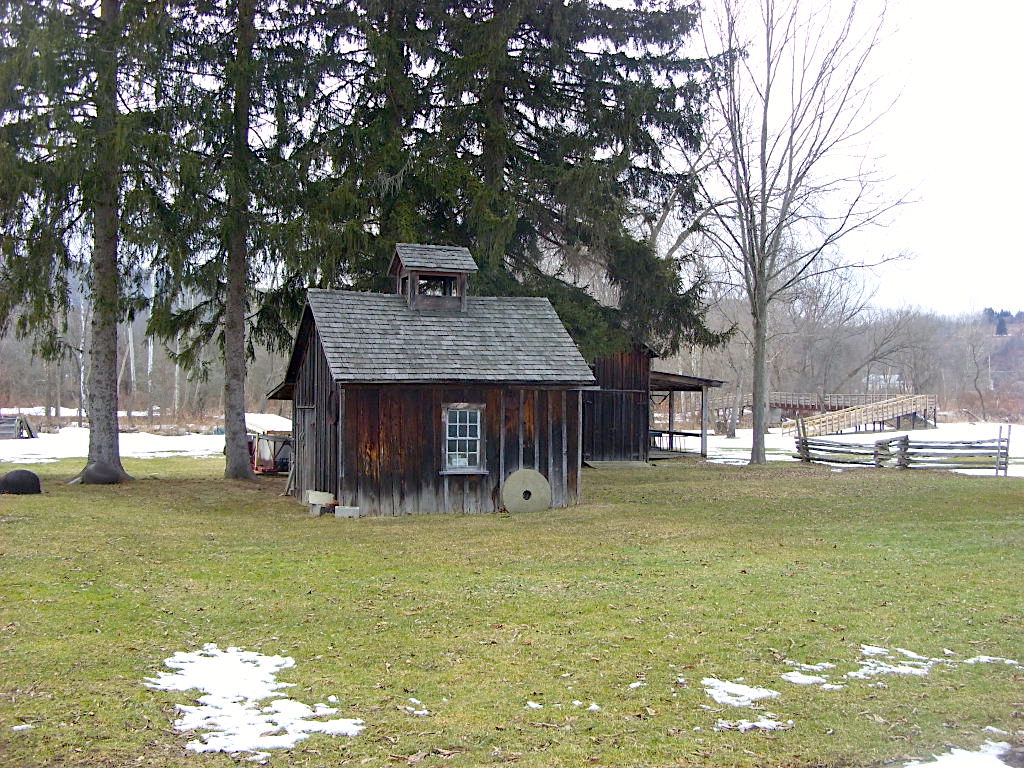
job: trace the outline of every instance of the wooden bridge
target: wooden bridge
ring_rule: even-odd
[[[819,413],[833,411],[880,402],[901,396],[888,393],[877,393],[823,394],[773,391],[768,393],[768,406],[793,415],[800,415],[808,413]],[[711,401],[710,408],[714,410],[725,410],[733,408],[736,404],[734,396],[720,396]],[[752,395],[748,393],[741,397],[740,407],[746,409],[752,408]]]
[[[845,408],[802,419],[798,423],[798,428],[803,438],[841,433],[845,430],[859,431],[863,428],[883,428],[888,424],[900,429],[904,419],[910,419],[910,428],[934,426],[937,407],[937,399],[935,395],[907,395]]]
[[[11,417],[0,417],[0,439],[34,438],[36,435],[31,425],[25,417],[19,415]]]

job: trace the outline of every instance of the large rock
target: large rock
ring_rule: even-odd
[[[121,474],[112,466],[104,462],[94,462],[87,465],[81,475],[81,484],[118,484],[121,480]]]
[[[30,494],[37,494],[41,493],[41,486],[39,477],[34,473],[27,470],[20,469],[10,471],[0,479],[0,493],[15,494],[23,495]]]

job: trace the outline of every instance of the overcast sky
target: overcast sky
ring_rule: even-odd
[[[878,269],[876,303],[885,307],[918,306],[944,314],[978,311],[988,306],[1015,311],[1024,310],[1024,247],[1021,234],[1024,211],[1024,70],[1021,60],[1020,34],[1024,26],[1024,3],[1014,0],[977,0],[969,4],[940,0],[890,0],[889,33],[877,61],[884,87],[902,94],[877,127],[870,151],[885,158],[879,163],[889,176],[894,197],[904,191],[917,201],[894,212],[890,226],[852,239],[842,247],[852,257],[858,252],[913,253],[914,260]]]

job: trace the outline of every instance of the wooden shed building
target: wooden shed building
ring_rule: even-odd
[[[339,506],[359,515],[393,515],[439,512],[478,512],[568,506],[578,502],[580,492],[582,389],[594,385],[593,375],[547,299],[466,296],[466,280],[477,268],[466,248],[398,244],[389,272],[395,278],[395,294],[310,289],[284,382],[269,396],[293,401],[294,445],[291,491],[303,502],[308,490],[332,493]]]
[[[584,392],[584,421],[583,457],[587,462],[645,462],[650,458],[652,443],[663,444],[671,453],[680,444],[679,437],[700,436],[700,454],[707,456],[708,408],[708,389],[722,387],[723,381],[654,370],[652,364],[656,357],[653,351],[642,345],[635,345],[623,352],[599,359],[592,366],[598,387]],[[701,392],[701,428],[698,433],[676,429],[675,408],[678,392]],[[663,402],[668,400],[669,417],[667,427],[656,427],[652,422],[652,401]],[[666,452],[659,449],[659,455]]]

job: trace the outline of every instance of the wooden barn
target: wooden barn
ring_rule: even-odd
[[[701,436],[701,455],[707,454],[706,439],[708,427],[708,389],[722,386],[724,381],[652,370],[652,363],[656,356],[650,349],[641,345],[635,345],[628,350],[597,360],[592,367],[599,388],[584,391],[584,423],[583,454],[587,462],[620,461],[646,462],[650,456],[652,440],[666,442],[670,451],[678,444],[677,438],[683,436]],[[675,430],[675,414],[676,392],[701,392],[701,432]],[[651,418],[652,399],[662,402],[667,398],[669,407],[669,420],[667,428],[655,428]]]
[[[310,289],[284,382],[269,396],[293,401],[293,447],[292,492],[303,502],[309,490],[330,493],[347,515],[394,515],[440,512],[486,512],[568,506],[578,502],[580,491],[582,389],[595,383],[590,370],[546,298],[466,296],[466,280],[477,268],[466,248],[398,244],[389,270],[395,281],[394,294]]]

